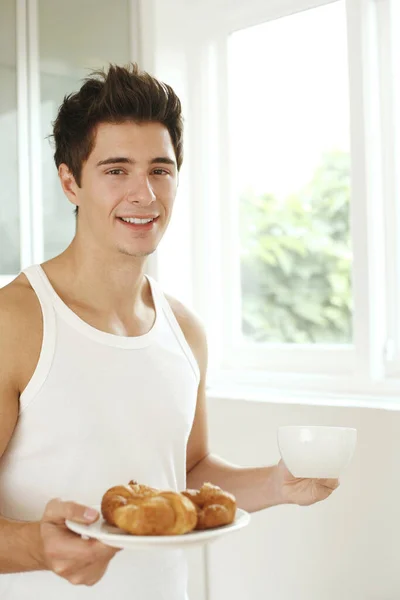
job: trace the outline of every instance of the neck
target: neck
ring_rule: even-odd
[[[110,254],[100,248],[92,249],[83,244],[77,236],[68,248],[59,256],[49,261],[44,265],[48,274],[60,288],[66,290],[70,298],[93,307],[100,311],[118,313],[122,315],[132,313],[132,308],[143,303],[144,275],[147,257],[134,257],[118,253]]]

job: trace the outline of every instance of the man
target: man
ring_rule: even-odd
[[[98,505],[106,488],[132,480],[163,489],[198,488],[207,480],[235,494],[239,506],[252,512],[285,502],[307,505],[327,498],[339,483],[335,480],[296,480],[281,462],[273,467],[243,468],[231,465],[210,454],[207,442],[205,388],[207,357],[205,333],[198,319],[175,299],[165,297],[156,282],[144,275],[146,257],[155,250],[169,223],[178,184],[178,175],[182,162],[182,120],[180,103],[172,89],[133,66],[127,68],[112,66],[107,73],[93,73],[78,92],[65,98],[54,125],[55,161],[63,191],[77,211],[77,232],[70,246],[59,256],[28,269],[0,292],[0,574],[0,596],[2,600],[108,598],[111,593],[120,598],[183,600],[186,596],[186,575],[182,555],[177,551],[139,552],[118,551],[93,540],[82,539],[65,528],[65,518],[89,524],[100,516],[90,507]]]

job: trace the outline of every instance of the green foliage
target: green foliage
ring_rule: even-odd
[[[258,197],[250,192],[245,194],[240,200],[241,270],[242,292],[242,326],[245,337],[257,342],[314,343],[347,343],[351,341],[351,251],[349,227],[350,187],[350,156],[343,152],[333,151],[324,156],[310,183],[300,192],[281,202],[269,193]]]

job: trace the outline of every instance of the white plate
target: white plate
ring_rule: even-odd
[[[162,547],[166,548],[171,547],[175,548],[202,545],[223,537],[228,534],[239,530],[248,525],[250,521],[250,514],[241,509],[237,509],[235,521],[229,525],[203,531],[194,531],[183,535],[165,536],[138,536],[129,534],[115,527],[108,525],[101,516],[98,521],[90,525],[80,524],[66,519],[66,526],[72,531],[83,536],[96,539],[107,545],[118,548],[129,549],[137,549],[141,547]],[[100,507],[95,507],[97,511]]]

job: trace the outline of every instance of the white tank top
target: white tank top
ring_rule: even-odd
[[[183,490],[186,486],[186,447],[194,416],[199,378],[198,366],[166,298],[154,280],[148,277],[156,312],[155,323],[149,333],[136,337],[122,337],[97,330],[81,319],[58,296],[40,266],[36,264],[24,271],[41,303],[44,327],[42,348],[36,370],[20,399],[20,414],[13,436],[0,462],[0,514],[7,518],[24,521],[39,520],[48,501],[55,496],[89,505],[99,505],[104,492],[113,485],[128,483],[131,479],[162,489]],[[186,600],[187,571],[184,553],[176,550],[119,551],[112,560],[104,577],[93,587],[75,586],[51,572],[44,571],[0,575],[0,600],[78,600],[82,599],[111,600]]]

